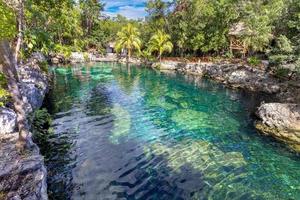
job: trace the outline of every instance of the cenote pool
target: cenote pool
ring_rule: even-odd
[[[92,65],[72,66],[72,68],[53,67],[52,71],[54,80],[52,89],[45,104],[53,118],[52,133],[42,148],[48,170],[48,192],[51,199],[142,199],[167,199],[214,199],[218,200],[229,199],[300,199],[300,157],[290,151],[283,145],[269,138],[259,136],[253,125],[253,110],[263,97],[231,90],[211,81],[190,76],[157,72],[146,68],[110,63],[99,63]]]

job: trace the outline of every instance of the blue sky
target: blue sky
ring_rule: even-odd
[[[105,3],[105,8],[104,12],[106,15],[113,16],[120,14],[128,18],[133,19],[144,18],[146,15],[145,7],[146,3],[147,0],[103,0],[101,1]]]

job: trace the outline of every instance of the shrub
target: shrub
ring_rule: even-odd
[[[46,142],[47,142],[49,136],[51,135],[52,131],[50,127],[51,127],[52,119],[51,115],[48,113],[47,109],[43,108],[44,109],[37,110],[34,112],[33,117],[33,121],[32,125],[33,131],[33,138],[38,144],[42,144]]]
[[[282,79],[287,78],[289,76],[290,70],[286,68],[278,67],[275,71],[275,77]]]
[[[41,61],[43,62],[39,62],[38,64],[40,68],[43,72],[48,73],[48,66],[49,66],[47,61]]]
[[[84,59],[86,62],[90,61],[89,57],[89,53],[85,52],[83,53]]]
[[[72,52],[72,48],[71,47],[58,44],[56,44],[54,48],[54,51],[57,53],[59,53],[63,55],[66,59],[70,58]]]
[[[7,86],[7,81],[5,77],[1,72],[0,75],[0,107],[6,106],[4,105],[7,103],[8,103],[10,97],[10,93],[6,90]]]
[[[260,59],[259,59],[256,57],[249,57],[251,58],[247,58],[249,59],[247,60],[250,65],[252,66],[256,66],[260,64],[261,63]]]

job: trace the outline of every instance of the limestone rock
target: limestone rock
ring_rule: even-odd
[[[0,107],[0,135],[3,134],[12,133],[14,130],[16,126],[16,115],[14,111],[8,108],[6,108]]]
[[[300,151],[300,105],[296,104],[290,104],[272,103],[268,103],[260,106],[256,114],[260,120],[256,123],[256,128],[262,133],[273,137],[277,139],[285,142],[289,144],[294,150]]]
[[[40,108],[42,105],[44,96],[48,90],[48,79],[46,75],[47,74],[42,73],[39,69],[33,68],[30,66],[26,65],[18,68],[18,73],[20,81],[20,85],[21,91],[25,105],[25,109],[27,113],[29,113],[36,109]]]
[[[0,141],[0,185],[1,197],[8,200],[18,199],[31,200],[48,200],[47,193],[46,177],[47,173],[44,164],[44,158],[40,155],[38,147],[35,144],[32,149],[22,153],[18,151],[15,144],[18,138],[18,133],[5,136]]]
[[[34,60],[36,62],[46,62],[47,61],[46,58],[42,53],[38,52],[34,52],[31,56],[30,60],[31,59]]]
[[[176,70],[177,68],[178,62],[162,62],[160,63],[153,63],[152,66],[153,68],[157,68],[161,70]]]
[[[72,52],[70,56],[70,58],[69,58],[71,63],[82,63],[86,61],[85,58],[85,57],[84,53],[80,52]]]

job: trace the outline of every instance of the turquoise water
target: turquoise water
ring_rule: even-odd
[[[253,125],[253,111],[260,101],[266,97],[259,95],[245,93],[228,89],[214,82],[196,77],[154,71],[146,68],[108,63],[99,63],[89,66],[85,65],[68,68],[53,67],[53,86],[46,105],[53,118],[53,133],[42,149],[45,156],[49,175],[48,182],[48,191],[51,199],[202,199],[300,199],[300,158],[281,144],[271,139],[258,135]]]

